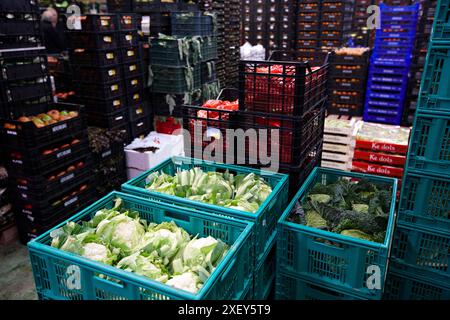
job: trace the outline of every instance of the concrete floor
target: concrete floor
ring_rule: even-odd
[[[31,267],[29,259],[27,247],[17,241],[10,244],[0,246],[0,300],[36,300],[37,298]]]

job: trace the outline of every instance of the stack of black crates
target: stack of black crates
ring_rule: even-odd
[[[375,35],[374,30],[368,28],[368,23],[369,19],[374,12],[371,14],[368,13],[368,8],[373,5],[378,4],[379,0],[359,0],[355,2],[354,13],[352,25],[352,32],[354,44],[355,46],[368,47],[372,47],[374,41]]]
[[[150,132],[151,126],[151,113],[149,107],[144,98],[144,70],[141,60],[139,42],[137,31],[138,16],[131,14],[111,14],[107,15],[89,15],[81,16],[78,25],[74,23],[74,28],[66,33],[71,47],[69,51],[72,70],[74,90],[76,94],[76,101],[85,106],[89,129],[90,145],[94,160],[94,171],[100,183],[97,187],[97,194],[101,195],[119,187],[126,180],[125,159],[123,148],[124,143],[128,143],[137,136]]]
[[[218,52],[217,71],[217,77],[221,85],[228,88],[232,87],[237,88],[238,82],[238,64],[240,57],[239,46],[240,48],[240,22],[241,24],[240,10],[241,0],[218,1],[204,0],[200,3],[201,10],[209,12],[214,12],[216,15]]]
[[[45,49],[40,46],[39,10],[33,1],[2,1],[0,6],[2,30],[0,37],[0,89],[1,103],[0,108],[2,117],[0,121],[2,150],[9,175],[9,188],[15,212],[21,242],[25,243],[64,220],[75,211],[92,201],[95,181],[91,176],[91,163],[87,135],[87,129],[81,106],[74,104],[53,103],[51,85]]]
[[[365,97],[367,79],[370,54],[369,47],[367,50],[360,55],[352,54],[347,54],[343,50],[333,52],[331,56],[329,90],[329,101],[327,109],[330,114],[354,116],[363,116]],[[351,51],[353,49],[347,48]]]

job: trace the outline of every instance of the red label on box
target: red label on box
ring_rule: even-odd
[[[353,159],[358,160],[362,160],[373,163],[378,163],[387,164],[393,166],[404,166],[406,162],[406,156],[403,156],[388,154],[372,152],[357,150],[355,150]]]
[[[386,176],[396,178],[402,178],[403,176],[404,170],[403,168],[399,168],[387,166],[373,164],[362,162],[353,161],[352,166],[352,170],[358,172],[376,175]]]
[[[360,140],[356,140],[356,143],[355,148],[380,152],[384,152],[389,153],[406,155],[408,151],[408,146],[406,145],[400,145],[391,143],[379,142],[366,141]]]

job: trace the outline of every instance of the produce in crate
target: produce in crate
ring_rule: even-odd
[[[298,202],[289,216],[289,221],[347,236],[380,243],[384,242],[390,212],[392,190],[388,190],[380,189],[375,185],[366,180],[361,180],[357,182],[342,178],[331,184],[325,185],[318,183],[312,188],[310,192],[302,203]]]
[[[216,100],[209,100],[204,103],[202,107],[205,108],[221,110],[236,111],[240,110],[239,109],[239,104],[238,100],[232,102],[228,101]],[[202,118],[215,119],[219,119],[220,116],[218,112],[217,112],[202,110],[198,111],[198,117]],[[227,117],[227,114],[223,116]],[[221,120],[225,120],[227,119],[223,119]]]
[[[60,111],[56,110],[51,110],[46,113],[42,113],[38,115],[34,116],[23,116],[17,119],[20,122],[24,123],[29,122],[33,122],[37,128],[41,128],[58,122],[67,120],[73,118],[78,117],[78,111],[70,111],[64,110]],[[15,125],[9,124],[8,123],[4,125],[6,129],[15,129]]]
[[[183,170],[172,176],[162,172],[154,172],[147,177],[146,182],[146,189],[160,193],[166,194],[234,209],[249,212],[257,212],[259,208],[270,194],[273,190],[266,181],[253,173],[245,175],[241,174],[235,175],[227,171],[225,173],[217,172],[205,172],[197,167],[190,170]]]
[[[371,49],[369,48],[359,48],[343,47],[345,48],[340,48],[334,51],[336,55],[351,56],[361,56]]]
[[[152,223],[148,224],[145,220],[140,219],[139,212],[122,209],[122,199],[116,199],[114,208],[99,210],[91,220],[80,224],[70,222],[50,234],[52,247],[83,256],[89,259],[116,267],[166,284],[176,288],[194,293],[198,292],[214,270],[218,264],[228,251],[228,246],[220,240],[212,237],[200,238],[190,235],[172,221],[159,224]]]

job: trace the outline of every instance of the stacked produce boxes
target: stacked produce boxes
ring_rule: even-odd
[[[194,208],[201,212],[207,212],[226,217],[254,222],[253,241],[254,254],[251,258],[253,271],[252,276],[246,276],[252,285],[251,293],[247,294],[248,299],[262,300],[267,298],[273,286],[275,275],[275,253],[276,223],[288,201],[288,176],[281,174],[231,165],[215,163],[198,159],[176,157],[166,161],[158,166],[123,185],[124,192],[160,202],[179,205],[183,208]],[[233,202],[227,205],[227,200],[221,201],[221,196],[217,195],[215,191],[206,191],[206,194],[190,197],[186,195],[172,196],[158,187],[160,180],[165,178],[161,174],[172,176],[178,173],[173,183],[181,176],[190,178],[181,184],[188,185],[191,178],[194,182],[204,176],[203,181],[205,190],[209,188],[205,185],[218,184],[224,185],[236,178],[235,183],[239,185],[241,177],[246,180],[246,185],[241,188],[240,192],[248,193],[251,187],[257,195],[266,199],[255,207],[255,198],[249,197],[245,201]],[[205,179],[206,172],[211,176],[218,175],[217,180],[212,180]],[[237,260],[236,265],[240,264]]]
[[[217,1],[205,0],[200,2],[202,10],[216,13],[218,51],[217,70],[217,77],[223,87],[237,87],[238,83],[238,66],[239,58],[240,36],[240,27],[241,21],[240,10],[241,0],[221,1]]]
[[[279,219],[277,229],[277,272],[276,299],[285,300],[378,300],[382,297],[387,271],[389,253],[394,228],[397,184],[394,179],[322,168],[315,168]]]
[[[381,4],[381,29],[377,29],[374,52],[371,59],[364,114],[364,120],[389,124],[400,125],[403,115],[410,66],[416,32],[419,4],[415,5],[402,7],[397,6],[391,7]]]
[[[367,11],[370,6],[380,3],[378,0],[359,0],[355,2],[354,13],[352,25],[352,37],[353,41],[356,46],[365,47],[372,47],[375,36],[375,30],[368,29],[368,22],[370,15]]]
[[[410,130],[409,128],[371,123],[365,122],[359,129],[356,135],[355,147],[351,171],[390,177],[399,179],[399,187],[401,187],[406,161],[406,156],[409,144]]]
[[[449,154],[450,128],[450,97],[448,89],[450,79],[447,71],[450,66],[450,30],[449,17],[450,9],[448,1],[439,1],[438,4],[421,86],[414,127],[411,140],[398,215],[398,221],[392,251],[390,271],[390,289],[386,295],[386,299],[411,299],[446,300],[450,298],[449,256],[450,242],[449,222],[450,168]]]
[[[298,2],[296,28],[296,43],[295,48],[297,52],[314,52],[319,46],[319,39],[321,27],[320,18],[321,2],[320,0],[314,1],[302,0]]]
[[[319,47],[324,48],[331,49],[340,47],[346,44],[352,29],[353,10],[356,0],[322,0],[321,7],[321,11],[320,26],[321,24],[320,40]]]
[[[346,171],[351,171],[352,165],[351,167],[355,145],[357,130],[362,124],[361,118],[348,116],[328,115],[325,120],[324,135],[324,140],[321,166],[325,168],[329,168]]]
[[[331,72],[329,87],[329,91],[330,100],[327,109],[329,113],[333,114],[355,116],[362,116],[363,114],[368,65],[369,65],[370,48],[341,48],[333,52],[331,59],[330,74]]]
[[[268,51],[279,50],[292,50],[294,47],[294,34],[292,31],[295,25],[295,19],[296,5],[294,2],[286,0],[276,0],[266,1],[260,0],[254,1],[246,0],[242,0],[241,6],[243,21],[243,39],[240,41],[243,43],[247,41],[253,45],[262,44]]]

